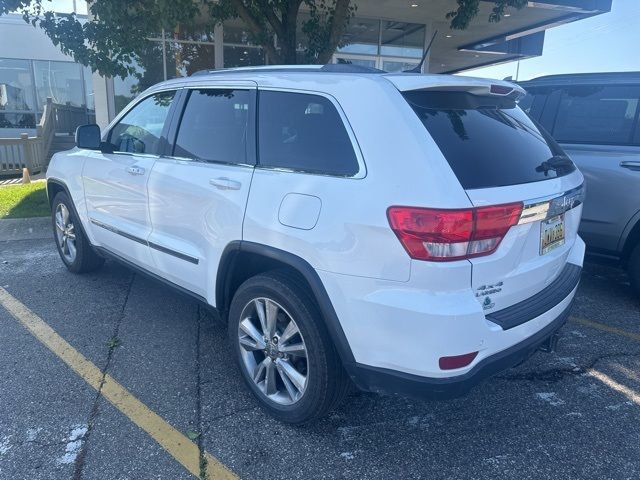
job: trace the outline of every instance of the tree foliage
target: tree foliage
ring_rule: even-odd
[[[240,18],[245,25],[251,42],[263,48],[270,64],[327,63],[343,38],[343,34],[356,9],[352,0],[87,0],[91,20],[82,21],[72,14],[55,14],[50,11],[49,0],[0,0],[0,15],[10,12],[20,12],[26,21],[43,28],[52,41],[77,61],[104,75],[123,76],[135,73],[135,66],[140,61],[139,52],[148,51],[148,38],[160,36],[164,30],[169,36],[185,27],[211,32],[216,24],[232,18]],[[473,18],[479,14],[479,0],[457,0],[457,9],[446,14],[452,29],[466,29]],[[522,8],[528,0],[492,0],[494,5],[488,21],[498,22],[509,7]],[[305,14],[300,15],[303,6]]]
[[[450,26],[453,29],[463,30],[467,28],[472,20],[479,14],[480,0],[456,0],[458,5],[457,9],[447,13],[447,19],[451,19]],[[523,8],[528,2],[528,0],[492,0],[494,4],[488,20],[494,23],[500,21],[509,7],[519,9]]]

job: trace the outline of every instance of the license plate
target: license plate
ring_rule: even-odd
[[[546,254],[558,247],[564,245],[565,241],[565,233],[564,214],[563,214],[541,222],[540,252],[540,256]]]

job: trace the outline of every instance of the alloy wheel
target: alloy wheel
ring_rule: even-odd
[[[58,241],[59,248],[63,256],[69,263],[73,263],[76,257],[77,252],[75,228],[68,209],[64,203],[59,203],[56,208],[55,213],[56,236]]]
[[[238,329],[238,338],[243,367],[258,388],[266,397],[280,405],[290,405],[301,399],[306,389],[308,381],[308,367],[307,350],[304,339],[295,321],[281,305],[269,298],[255,298],[244,307]]]

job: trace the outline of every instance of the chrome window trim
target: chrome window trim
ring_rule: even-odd
[[[330,101],[338,113],[349,138],[358,163],[358,172],[352,176],[344,175],[338,175],[326,173],[315,172],[279,167],[264,166],[259,163],[259,147],[258,150],[258,161],[255,167],[257,169],[283,172],[326,177],[348,179],[361,179],[366,177],[367,173],[366,167],[360,146],[352,127],[338,100],[332,95],[327,93],[314,90],[296,89],[291,88],[266,86],[262,87],[258,86],[258,92],[264,91],[268,91],[314,95],[320,96]],[[259,114],[256,117],[256,123],[259,128]],[[259,138],[255,138],[258,145],[259,145]],[[259,95],[258,97],[258,111],[259,109]]]

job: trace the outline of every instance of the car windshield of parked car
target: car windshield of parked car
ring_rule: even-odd
[[[405,93],[404,96],[420,119],[448,162],[464,189],[474,189],[514,185],[544,180],[567,174],[575,170],[575,166],[569,161],[557,161],[565,156],[559,146],[513,102],[485,97],[480,97],[464,92],[447,92],[418,91]]]

